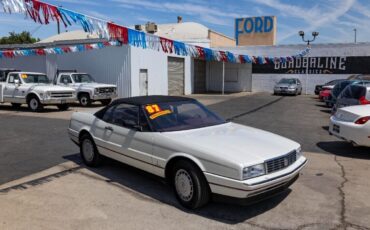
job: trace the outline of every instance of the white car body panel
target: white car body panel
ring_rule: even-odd
[[[370,122],[366,122],[365,124],[354,124],[358,119],[363,117],[370,116],[370,105],[361,105],[357,106],[352,106],[341,108],[332,116],[331,116],[330,120],[329,133],[339,138],[355,144],[361,146],[370,147]],[[339,126],[339,132],[337,131]]]
[[[229,123],[191,130],[168,132],[139,132],[107,123],[89,113],[76,112],[72,116],[68,134],[75,143],[79,144],[79,134],[84,130],[91,134],[101,154],[165,178],[165,168],[170,160],[178,156],[186,157],[196,163],[203,172],[213,193],[240,198],[245,198],[258,192],[263,192],[278,185],[282,185],[287,183],[297,176],[307,161],[305,157],[300,155],[296,162],[282,170],[247,180],[243,180],[242,174],[244,167],[260,164],[268,160],[283,156],[300,148],[299,144],[286,138],[264,131],[233,123]],[[105,127],[112,128],[113,132]]]

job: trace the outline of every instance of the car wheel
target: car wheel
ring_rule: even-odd
[[[17,109],[21,107],[21,104],[19,103],[11,103],[12,107]]]
[[[61,111],[65,111],[69,109],[69,105],[67,104],[59,104],[61,105],[57,105],[58,109]]]
[[[192,163],[188,161],[181,160],[175,163],[172,174],[173,178],[173,185],[176,196],[181,205],[187,208],[192,209],[196,209],[201,207],[205,205],[209,202],[210,198],[210,189],[208,183],[200,169]]]
[[[80,139],[80,151],[81,157],[83,161],[87,166],[92,167],[96,167],[100,165],[101,163],[101,156],[99,153],[93,140],[89,134],[84,134]]]
[[[105,106],[110,104],[112,100],[113,99],[107,99],[105,100],[101,100],[102,105],[104,105]]]
[[[28,101],[28,106],[30,110],[34,112],[38,112],[42,110],[43,108],[43,107],[39,100],[36,96],[32,96]]]
[[[90,106],[92,102],[91,101],[89,94],[83,93],[85,94],[81,94],[79,97],[79,102],[81,106],[85,107]]]

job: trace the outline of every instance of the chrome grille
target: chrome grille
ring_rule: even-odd
[[[110,87],[108,88],[100,88],[99,87],[98,92],[102,94],[105,93],[113,93],[115,89],[115,88]]]
[[[280,87],[281,90],[287,90],[289,88],[287,87]]]
[[[296,155],[296,151],[293,151],[284,156],[267,161],[266,162],[266,167],[267,173],[272,173],[283,169],[286,168],[294,163],[297,159]]]
[[[51,98],[68,98],[73,97],[73,93],[71,92],[52,92],[51,94]]]

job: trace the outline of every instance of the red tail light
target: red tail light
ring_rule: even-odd
[[[364,124],[368,121],[370,120],[370,116],[366,116],[366,117],[359,118],[359,119],[355,121],[355,124],[360,124],[360,125]]]
[[[370,101],[365,98],[365,96],[361,96],[363,97],[360,97],[359,101],[361,105],[370,104]]]

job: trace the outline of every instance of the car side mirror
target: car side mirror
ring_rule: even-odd
[[[17,87],[21,86],[20,85],[20,83],[19,79],[15,79],[14,82]]]

